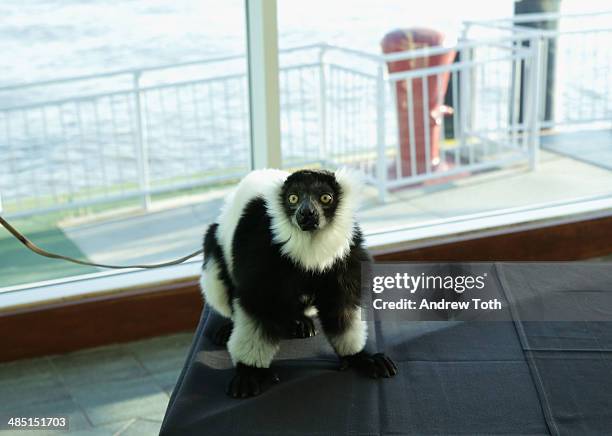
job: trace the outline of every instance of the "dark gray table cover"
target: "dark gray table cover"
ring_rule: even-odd
[[[258,397],[242,400],[231,399],[225,395],[225,388],[232,374],[231,363],[227,352],[212,345],[205,333],[219,318],[205,310],[197,330],[187,361],[171,398],[161,431],[163,435],[344,435],[501,434],[532,435],[548,434],[583,435],[612,434],[612,313],[609,305],[612,294],[612,267],[609,263],[495,264],[495,275],[507,299],[540,298],[539,304],[564,302],[579,307],[573,321],[535,321],[521,304],[514,306],[511,321],[479,321],[381,322],[371,323],[368,349],[384,350],[394,358],[401,372],[395,379],[377,381],[363,378],[351,371],[337,372],[337,360],[322,334],[310,339],[285,341],[274,364],[282,382]]]

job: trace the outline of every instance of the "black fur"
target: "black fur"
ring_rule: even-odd
[[[205,265],[207,260],[212,259],[216,259],[220,268],[220,277],[228,291],[230,302],[236,295],[234,284],[230,277],[224,255],[216,236],[218,229],[218,224],[214,223],[208,228],[204,238],[204,253]],[[316,331],[313,320],[303,315],[303,309],[302,312],[283,325],[279,332],[282,337],[286,339],[297,338],[307,338],[315,335]],[[209,332],[209,337],[215,345],[222,346],[226,344],[230,336],[232,329],[232,321],[228,320],[220,325],[213,331]],[[311,297],[309,304],[313,303]],[[248,221],[244,224],[248,225]],[[237,246],[241,246],[238,242]]]
[[[228,295],[230,302],[234,297],[235,293],[233,281],[231,279],[228,270],[227,265],[223,251],[218,242],[217,235],[218,227],[218,223],[213,223],[208,228],[205,234],[203,246],[204,256],[204,267],[209,259],[213,259],[217,260],[220,270],[220,278],[228,290]]]
[[[216,234],[217,224],[212,225],[207,232],[204,243],[205,259],[215,258],[221,267],[221,279],[228,287],[232,299],[238,298],[242,309],[258,322],[266,337],[273,343],[289,336],[307,337],[314,333],[314,324],[303,314],[306,307],[312,304],[317,308],[321,325],[328,336],[338,335],[346,331],[355,307],[361,304],[361,263],[371,261],[370,256],[363,246],[363,237],[359,228],[355,225],[349,253],[323,272],[307,271],[281,252],[282,244],[274,242],[271,227],[271,221],[264,198],[255,198],[247,204],[235,230],[232,243],[233,261],[231,280]],[[280,193],[284,210],[289,217],[296,212],[296,205],[287,202],[288,195],[295,191],[304,192],[314,200],[324,193],[330,193],[335,198],[331,204],[319,206],[328,222],[332,221],[342,195],[342,191],[333,174],[325,172],[300,171],[289,176]],[[239,397],[255,395],[261,391],[263,381],[270,373],[268,368],[254,368],[239,362],[236,374],[227,392],[232,396]],[[362,351],[352,356],[344,357],[343,366],[351,366],[372,377],[387,377],[395,375],[396,368],[385,355],[372,355]],[[229,334],[226,328],[225,340]]]
[[[236,374],[228,386],[227,390],[227,394],[235,398],[244,398],[258,395],[271,384],[280,382],[278,376],[271,370],[267,368],[255,368],[239,363],[236,366]]]
[[[315,171],[311,170],[303,170],[291,174],[287,179],[279,195],[285,212],[289,216],[295,214],[299,206],[304,204],[305,198],[300,198],[299,204],[291,204],[288,200],[290,193],[308,194],[310,201],[317,202],[325,217],[328,221],[332,222],[342,194],[342,190],[332,173],[322,170]],[[322,194],[331,194],[333,199],[331,203],[327,205],[321,203],[319,199]]]
[[[263,327],[272,340],[282,339],[295,320],[303,316],[305,305],[300,298],[306,294],[318,309],[321,322],[326,331],[333,334],[342,331],[344,318],[341,313],[345,309],[360,304],[360,262],[369,260],[368,254],[362,247],[362,236],[360,231],[355,232],[351,251],[346,259],[339,261],[324,273],[318,273],[305,271],[290,259],[281,255],[281,246],[273,242],[270,230],[270,219],[266,212],[266,206],[263,199],[255,199],[248,204],[235,232],[233,245],[234,263],[235,297],[239,297],[241,306],[253,316],[260,320]]]

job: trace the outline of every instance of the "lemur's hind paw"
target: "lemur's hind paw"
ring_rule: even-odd
[[[351,356],[346,356],[341,358],[341,365],[340,369],[344,370],[350,367],[354,368],[362,374],[372,378],[389,378],[395,376],[398,371],[394,362],[387,356],[382,353],[370,354],[363,351]]]
[[[238,363],[236,367],[236,371],[234,376],[230,382],[227,389],[227,393],[230,397],[237,398],[245,398],[259,395],[273,384],[279,382],[278,376],[269,368],[258,368]]]
[[[313,319],[309,317],[305,316],[293,321],[290,331],[290,338],[295,338],[302,339],[311,337],[316,335],[317,333]]]
[[[211,333],[210,338],[213,343],[218,346],[225,346],[229,339],[232,332],[233,326],[232,321],[227,321],[222,324],[216,328],[216,330]]]

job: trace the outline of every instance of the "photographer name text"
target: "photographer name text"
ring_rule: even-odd
[[[403,298],[397,301],[386,301],[382,299],[374,299],[372,303],[374,309],[379,310],[502,310],[502,303],[496,298],[488,300],[476,298],[466,301],[449,301],[444,299],[436,301],[431,301],[424,298],[419,302]]]
[[[466,310],[489,311],[502,309],[502,302],[495,298],[474,298],[468,298],[463,294],[467,291],[483,291],[488,273],[469,275],[433,275],[424,273],[413,275],[406,273],[397,273],[389,275],[378,275],[371,278],[371,291],[377,296],[384,292],[402,292],[410,298],[390,298],[388,294],[385,298],[376,298],[371,302],[374,310],[412,310],[416,311],[429,310]],[[451,294],[454,298],[445,298],[440,294],[446,292]]]

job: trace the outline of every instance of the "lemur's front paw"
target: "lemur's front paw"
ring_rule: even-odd
[[[311,337],[316,335],[317,333],[313,319],[309,317],[305,316],[293,321],[291,326],[290,333],[290,338],[297,338],[302,339]]]
[[[258,395],[275,383],[279,382],[278,376],[269,368],[258,368],[238,363],[236,367],[236,371],[234,376],[230,382],[227,389],[227,394],[234,398],[245,398]]]
[[[225,346],[229,339],[232,332],[233,326],[232,321],[227,321],[222,324],[216,328],[216,330],[211,333],[210,338],[213,343],[218,346]]]
[[[350,367],[354,368],[359,372],[371,378],[389,378],[395,376],[398,371],[394,362],[387,356],[381,353],[372,354],[362,351],[352,356],[345,356],[341,358],[341,365],[340,369],[344,370]]]

